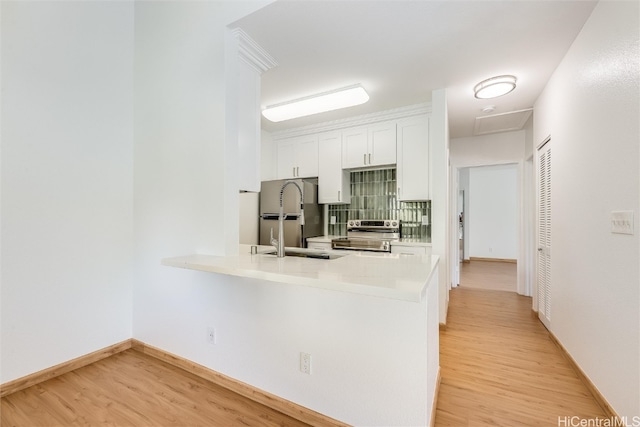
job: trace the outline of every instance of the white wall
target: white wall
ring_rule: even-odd
[[[133,63],[133,3],[122,2],[2,2],[2,205],[1,350],[2,368],[0,379],[3,383],[108,346],[131,337],[132,303],[133,117],[132,105]]]
[[[535,104],[534,141],[537,145],[551,134],[552,164],[552,215],[551,330],[620,415],[640,416],[640,392],[639,291],[640,273],[638,269],[639,252],[640,174],[639,74],[640,66],[638,43],[640,10],[638,2],[603,2],[599,3]],[[617,210],[631,210],[635,212],[635,232],[633,236],[610,233],[610,213]]]
[[[449,290],[451,286],[451,240],[457,237],[457,233],[450,235],[450,225],[451,219],[449,214],[450,194],[449,178],[450,174],[449,161],[449,132],[446,90],[440,89],[432,92],[432,112],[429,130],[430,155],[429,162],[429,177],[431,201],[431,223],[437,225],[432,227],[432,253],[440,257],[439,272],[439,297],[440,301],[439,312],[440,323],[446,323],[446,319],[449,297]]]
[[[469,257],[516,259],[518,255],[517,238],[518,190],[517,192],[518,174],[517,165],[513,164],[503,165],[469,168],[469,205],[467,211],[469,234]]]
[[[193,274],[185,281],[183,272],[159,265],[162,258],[181,254],[196,253],[225,254],[226,240],[234,236],[236,246],[238,242],[238,187],[232,170],[238,163],[229,163],[225,121],[226,92],[225,81],[225,41],[226,25],[259,8],[267,2],[137,2],[135,6],[135,218],[135,238],[134,337],[153,345],[216,369],[216,365],[207,360],[208,349],[203,338],[209,318],[224,306],[223,302],[210,299],[212,283],[223,283],[227,278]]]
[[[526,159],[530,159],[535,154],[535,150],[533,136],[533,122],[535,114],[534,111],[525,124],[523,128],[525,134],[524,149],[524,153],[523,157]]]
[[[261,181],[277,180],[277,154],[276,145],[272,138],[271,134],[265,131],[261,131]]]
[[[452,166],[461,167],[483,166],[510,163],[518,163],[524,159],[526,133],[525,129],[519,131],[507,132],[473,137],[455,138],[451,140],[451,147],[450,156]]]
[[[524,126],[525,134],[525,148],[523,172],[523,196],[521,200],[522,212],[522,222],[523,226],[521,248],[523,248],[523,261],[524,294],[533,296],[533,307],[537,307],[537,295],[533,292],[535,275],[535,256],[537,253],[537,246],[535,230],[536,226],[536,178],[533,158],[534,154],[533,129],[533,121],[535,111]]]

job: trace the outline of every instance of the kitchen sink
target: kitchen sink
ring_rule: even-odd
[[[326,252],[305,250],[303,249],[299,250],[285,249],[285,257],[300,257],[305,258],[320,259],[331,260],[341,258],[347,254],[339,254]],[[265,252],[262,254],[276,256],[277,252],[275,251]]]

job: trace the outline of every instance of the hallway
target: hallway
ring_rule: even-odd
[[[460,263],[460,287],[465,288],[508,291],[516,292],[517,286],[517,264],[509,262],[498,262],[473,260],[469,262]]]
[[[559,417],[604,418],[604,413],[553,342],[541,322],[532,316],[531,299],[512,292],[484,290],[460,287],[450,291],[450,303],[446,330],[440,332],[440,350],[441,382],[437,404],[436,427],[457,426],[559,426]]]

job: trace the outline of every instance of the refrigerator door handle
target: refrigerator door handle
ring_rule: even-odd
[[[267,213],[265,213],[260,215],[260,218],[266,220],[278,220],[279,218],[279,214]]]
[[[277,213],[265,213],[260,215],[260,217],[264,220],[279,220],[279,214]],[[284,220],[297,220],[301,216],[297,213],[285,213],[284,216]]]

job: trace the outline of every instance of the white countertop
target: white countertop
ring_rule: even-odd
[[[414,302],[422,301],[427,286],[438,263],[438,256],[377,253],[349,252],[341,258],[329,260],[289,256],[282,258],[263,253],[274,249],[269,246],[258,246],[259,254],[251,255],[249,245],[240,245],[240,254],[235,256],[190,255],[163,259],[162,265],[189,269],[298,285],[360,294]],[[345,254],[345,251],[326,251],[337,254]]]
[[[346,236],[332,235],[323,235],[325,236],[320,236],[307,238],[307,242],[322,243],[330,243],[334,239],[345,237]]]
[[[400,240],[396,241],[392,241],[391,244],[393,246],[419,246],[430,247],[432,246],[431,242],[427,242],[423,239],[415,238],[401,238]]]

